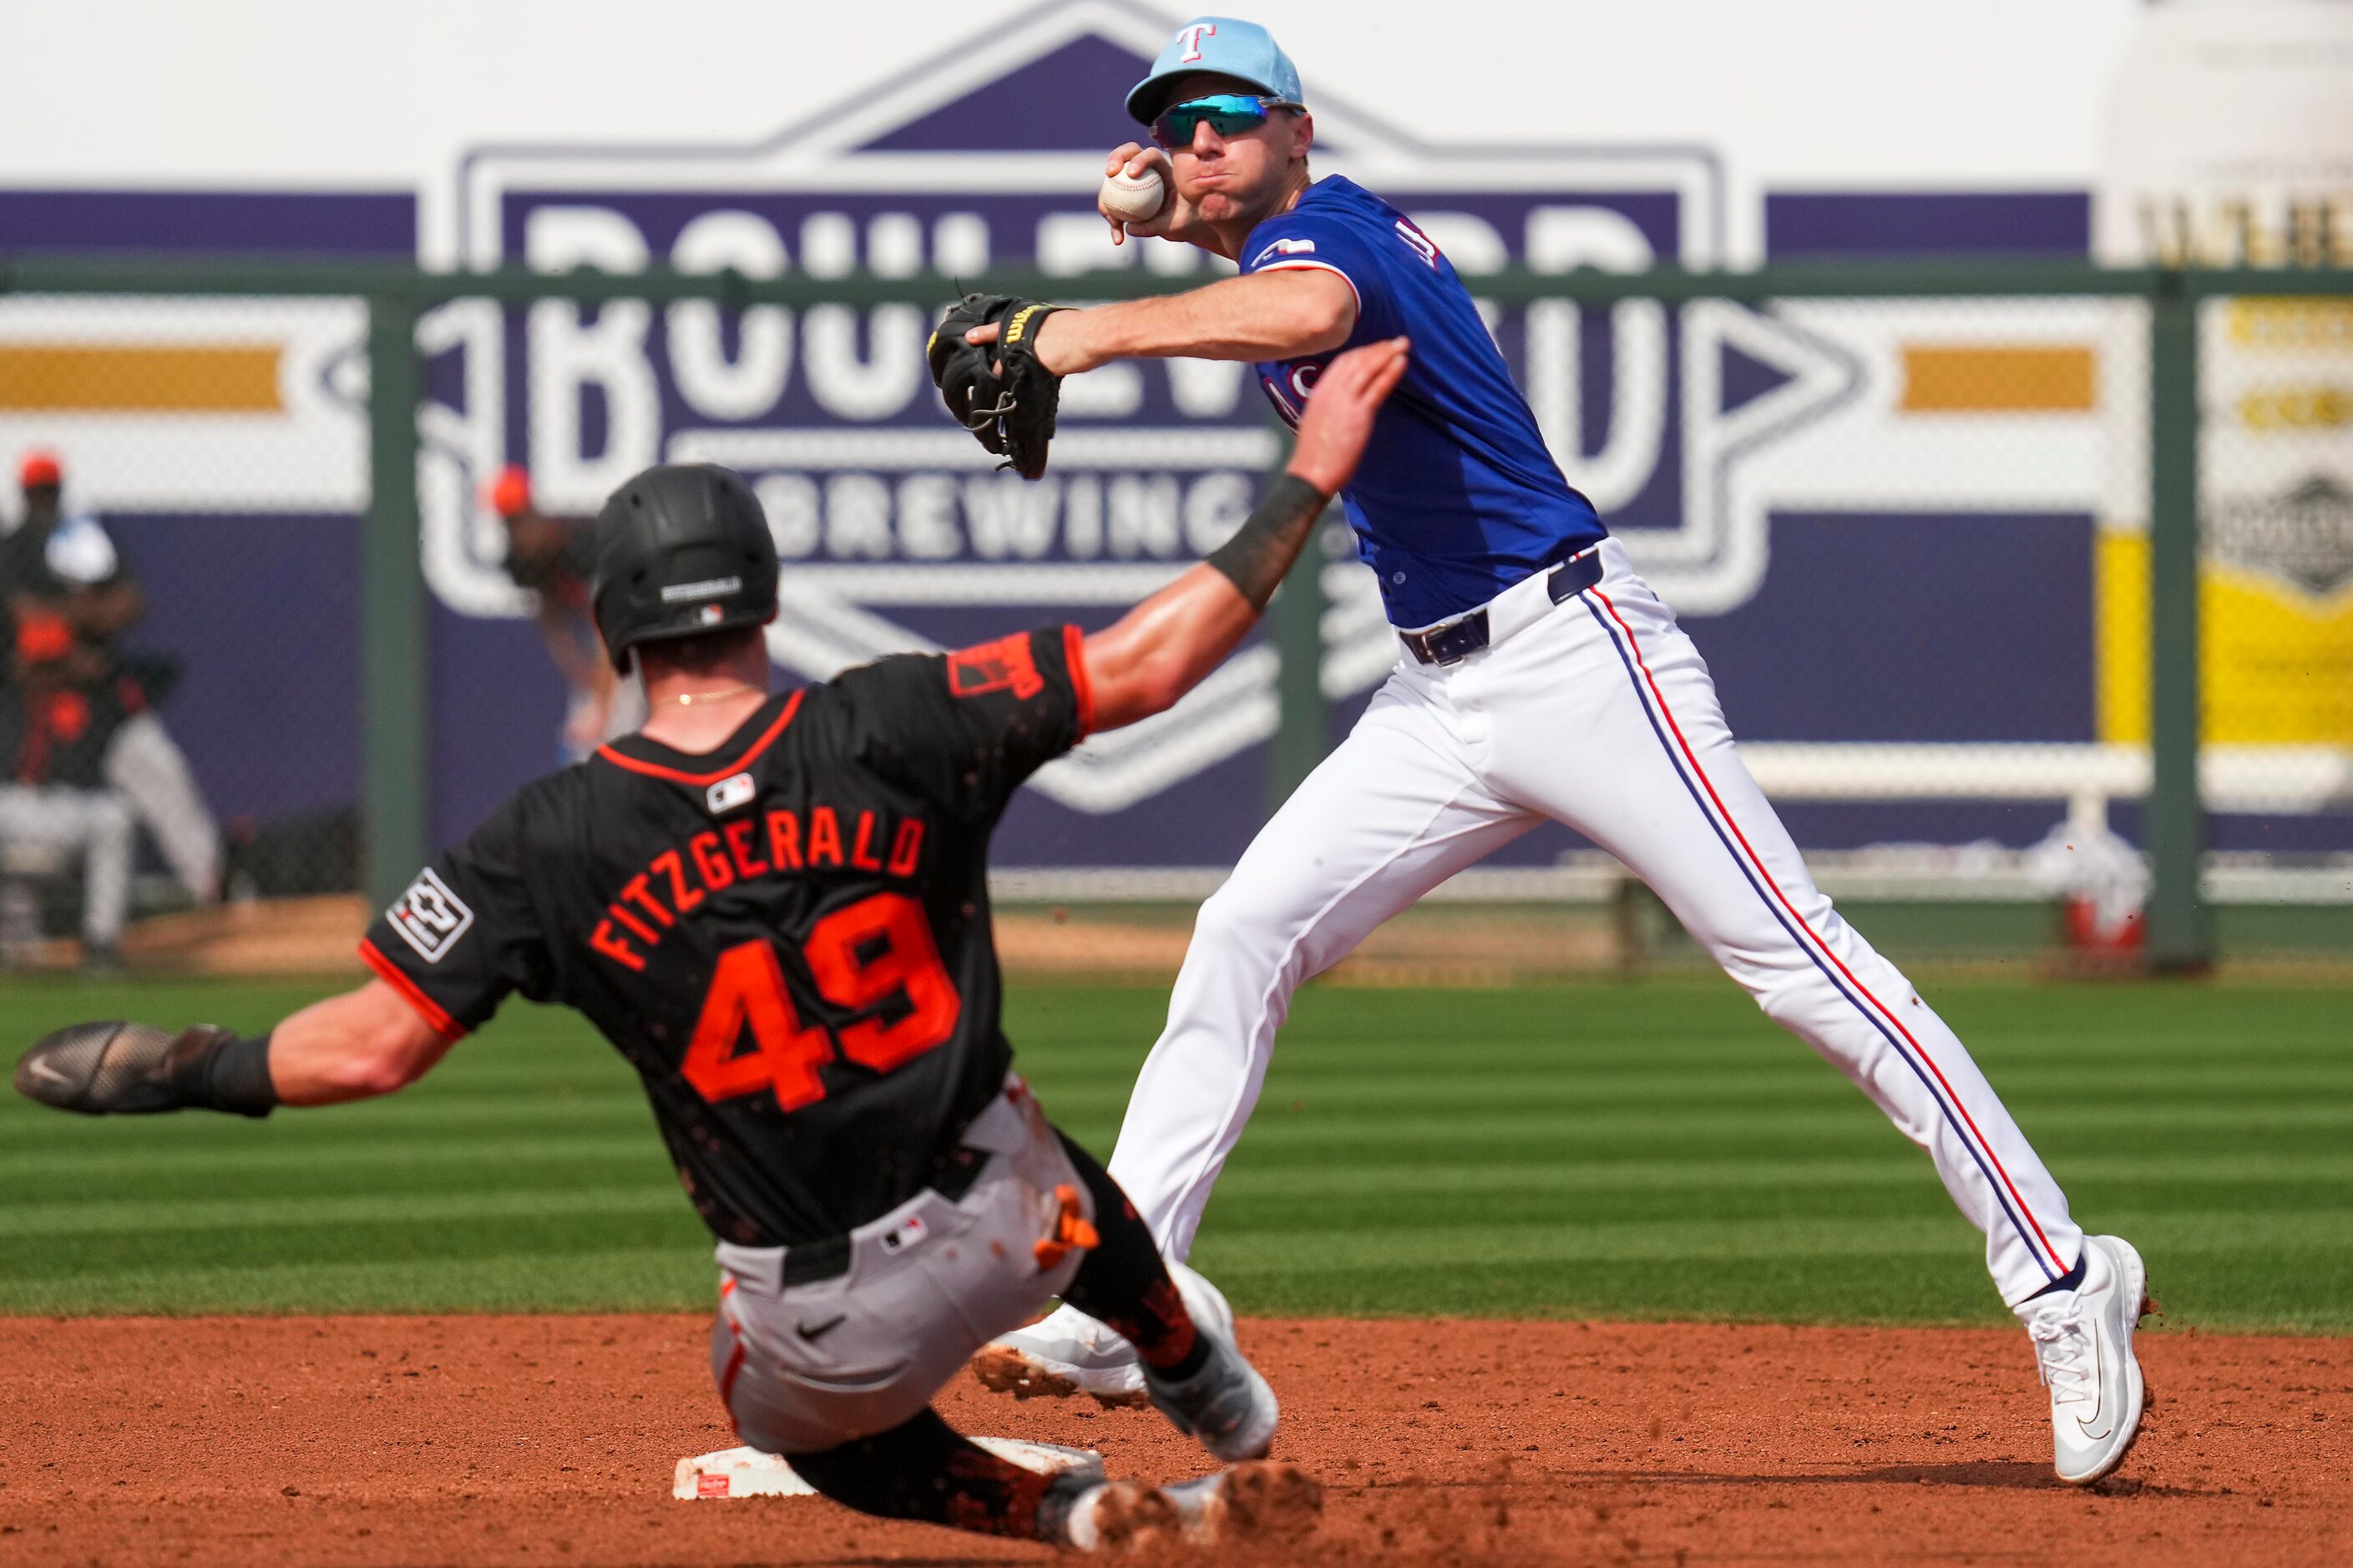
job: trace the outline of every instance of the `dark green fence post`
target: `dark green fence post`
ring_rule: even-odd
[[[364,878],[365,889],[376,908],[385,908],[403,892],[426,856],[427,658],[417,487],[418,373],[415,349],[417,301],[412,293],[386,291],[369,299],[371,498],[363,546]]]
[[[1326,563],[1321,545],[1321,521],[1271,605],[1271,635],[1280,657],[1278,682],[1279,726],[1271,749],[1269,778],[1269,813],[1281,805],[1327,755],[1330,740],[1330,710],[1320,685],[1323,651],[1322,621],[1326,605],[1321,577]]]
[[[2153,879],[2148,910],[2147,956],[2152,969],[2172,973],[2201,971],[2213,961],[2211,924],[2200,885],[2207,825],[2198,776],[2202,710],[2200,653],[2200,430],[2199,296],[2187,289],[2180,272],[2163,273],[2150,301],[2149,555],[2150,734],[2153,771],[2144,823]]]

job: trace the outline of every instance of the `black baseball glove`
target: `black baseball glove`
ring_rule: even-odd
[[[951,308],[933,333],[926,350],[930,369],[948,411],[992,453],[1007,458],[1005,465],[1032,481],[1043,476],[1054,428],[1061,378],[1043,367],[1035,353],[1038,326],[1058,307],[1008,296],[968,294]],[[1002,325],[998,342],[976,346],[965,342],[967,331],[991,322]]]
[[[231,1110],[248,1115],[267,1115],[267,1105],[250,1103],[250,1094],[228,1104],[216,1078],[224,1049],[240,1044],[231,1031],[202,1025],[174,1034],[145,1025],[110,1021],[68,1026],[43,1038],[21,1058],[15,1074],[15,1087],[27,1097],[59,1109],[89,1114],[147,1114],[192,1108]]]

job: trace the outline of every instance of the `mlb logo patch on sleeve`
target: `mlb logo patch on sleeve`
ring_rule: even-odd
[[[386,914],[393,928],[427,963],[438,963],[472,924],[474,917],[470,908],[450,890],[433,869],[425,868]]]

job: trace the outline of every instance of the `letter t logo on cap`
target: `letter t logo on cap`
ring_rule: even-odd
[[[1180,29],[1176,37],[1184,41],[1186,50],[1180,57],[1180,63],[1197,62],[1202,58],[1201,39],[1217,34],[1216,25],[1208,23],[1196,23]]]

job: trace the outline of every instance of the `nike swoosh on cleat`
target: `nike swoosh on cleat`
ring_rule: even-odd
[[[47,1058],[37,1058],[27,1065],[29,1075],[62,1084],[70,1084],[71,1079],[60,1071]]]
[[[847,1313],[841,1313],[816,1324],[802,1323],[797,1326],[797,1331],[805,1341],[813,1342],[828,1333],[846,1321]]]
[[[2094,1441],[2103,1440],[2113,1435],[2115,1425],[2114,1415],[2109,1412],[2107,1396],[2111,1381],[2103,1374],[2104,1363],[2100,1355],[2102,1345],[2101,1326],[2095,1318],[2090,1325],[2093,1343],[2091,1349],[2093,1371],[2100,1393],[2094,1416],[2088,1419],[2078,1417],[2077,1424],[2084,1437]],[[2093,1429],[2096,1423],[2099,1430]]]

